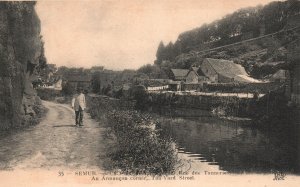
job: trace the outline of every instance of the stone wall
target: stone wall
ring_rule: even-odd
[[[34,9],[35,2],[0,2],[0,59],[1,63],[0,74],[0,121],[1,119],[0,129],[6,129],[31,124],[34,119],[36,114],[35,105],[40,103],[30,81],[34,71],[35,67],[39,64],[39,60],[42,52],[41,49],[43,45],[40,34],[40,21]]]
[[[240,98],[234,96],[232,97],[226,97],[207,95],[182,95],[170,93],[162,93],[156,92],[158,93],[150,93],[151,99],[150,99],[153,106],[162,106],[166,107],[166,106],[178,108],[191,108],[205,110],[210,111],[223,110],[225,116],[226,115],[238,116],[243,117],[248,116],[249,112],[249,107],[254,101],[255,103],[254,99]]]

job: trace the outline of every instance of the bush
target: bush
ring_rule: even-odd
[[[115,150],[110,153],[110,156],[115,163],[114,168],[120,168],[128,174],[156,174],[154,175],[170,174],[174,172],[174,167],[176,163],[176,155],[172,140],[161,137],[159,133],[155,131],[155,123],[151,120],[150,116],[136,111],[112,111],[108,113],[108,121],[116,138]]]
[[[62,92],[65,96],[69,96],[75,94],[76,92],[76,91],[75,87],[70,84],[71,83],[68,83],[64,84],[62,88]]]
[[[57,90],[48,89],[40,88],[35,90],[37,91],[37,94],[42,100],[54,101],[56,97],[62,96],[61,95],[61,91]]]
[[[172,140],[168,137],[164,137],[155,129],[156,123],[149,115],[133,110],[134,103],[123,100],[115,99],[103,96],[96,96],[94,97],[87,97],[87,100],[89,108],[89,112],[93,118],[101,119],[101,122],[108,126],[105,137],[113,140],[114,143],[109,147],[108,156],[113,162],[113,163],[109,165],[110,169],[120,169],[127,174],[169,174],[173,172],[176,163],[176,151]]]

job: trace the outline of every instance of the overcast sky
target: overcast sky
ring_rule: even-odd
[[[238,9],[250,6],[263,5],[272,0],[100,0],[96,1],[38,1],[36,9],[41,21],[42,31],[43,38],[45,42],[45,50],[48,63],[53,63],[59,66],[65,65],[71,67],[89,67],[97,65],[103,65],[107,69],[121,70],[122,69],[136,69],[144,64],[153,63],[158,45],[161,40],[166,44],[171,41],[175,41],[180,33],[200,26],[205,23],[209,23],[224,16]]]

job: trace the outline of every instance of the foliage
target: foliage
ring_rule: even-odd
[[[92,83],[91,81],[92,87],[92,91],[93,93],[97,93],[100,94],[101,92],[101,83],[100,76],[100,72],[95,72],[94,74],[93,72],[92,79]]]
[[[9,1],[9,2],[0,2],[0,12],[1,16],[0,23],[1,27],[0,32],[0,55],[1,67],[0,74],[1,94],[0,101],[1,109],[6,111],[0,113],[1,127],[7,128],[11,127],[15,127],[32,122],[32,111],[28,116],[23,107],[25,99],[27,101],[26,105],[32,109],[34,105],[32,95],[28,96],[27,93],[34,94],[34,90],[30,86],[30,80],[28,80],[29,76],[25,76],[25,73],[29,70],[31,74],[34,72],[34,68],[39,65],[44,66],[46,59],[42,59],[43,55],[43,45],[40,33],[41,30],[40,25],[40,21],[34,8],[35,2],[16,2]]]
[[[174,61],[176,56],[178,56],[181,52],[181,44],[180,42],[173,44],[171,41],[168,45],[164,46],[163,42],[161,41],[158,47],[156,55],[157,58],[155,64],[159,65],[163,65],[162,64],[164,60],[170,61]]]
[[[146,88],[142,85],[137,85],[130,88],[130,93],[131,99],[132,97],[135,101],[136,99],[136,107],[139,109],[144,109],[142,108],[147,107],[147,97]]]
[[[37,94],[42,100],[54,101],[55,99],[56,98],[61,96],[61,92],[58,90],[48,89],[42,88],[38,88],[37,90],[36,88]]]
[[[136,111],[128,105],[128,101],[99,96],[100,97],[87,98],[90,113],[92,117],[96,117],[108,126],[110,130],[106,134],[107,138],[113,139],[114,143],[110,145],[108,155],[113,162],[109,167],[114,170],[120,169],[127,174],[157,174],[159,175],[172,173],[177,160],[174,147],[173,142],[170,138],[163,137],[156,129],[157,122],[155,121],[147,114]],[[123,111],[122,106],[126,106]]]
[[[108,114],[108,120],[111,125],[113,133],[116,135],[116,141],[117,150],[110,155],[115,162],[115,166],[118,168],[122,168],[126,173],[131,174],[169,174],[173,172],[176,161],[175,151],[172,145],[171,139],[162,138],[159,133],[156,132],[152,129],[155,124],[151,120],[150,116],[136,111],[113,111]]]
[[[176,42],[165,45],[161,42],[157,50],[155,65],[163,66],[163,61],[169,61],[173,62],[170,67],[177,68],[189,68],[192,63],[196,61],[192,59],[180,61],[181,58],[177,59],[175,58],[183,53],[187,53],[192,56],[194,51],[200,51],[237,42],[262,35],[276,32],[282,29],[287,22],[288,18],[300,13],[300,1],[290,0],[289,1],[281,2],[280,1],[272,2],[264,6],[250,7],[241,9],[209,24],[205,24],[198,28],[180,34]],[[224,58],[222,55],[218,58]],[[229,57],[225,55],[225,59]],[[272,48],[268,51],[271,52]]]
[[[145,74],[149,77],[154,78],[154,76],[160,73],[160,68],[157,66],[155,65],[147,64],[145,65],[144,65],[137,70],[137,73],[141,73]]]
[[[270,65],[266,65],[260,66],[254,65],[252,70],[251,73],[254,78],[258,78],[261,79],[268,75],[276,73],[277,69],[275,66]]]
[[[71,85],[71,84],[67,82],[68,83],[63,84],[62,87],[62,91],[63,95],[68,96],[73,95],[76,91],[75,87]]]
[[[43,73],[46,68],[47,70],[47,60],[45,56],[44,41],[42,41],[41,52],[39,59],[39,62],[36,68],[37,73],[41,75],[42,76],[44,76]]]
[[[111,84],[106,85],[108,86],[103,87],[102,92],[103,94],[111,97],[113,94],[113,90],[111,89],[113,89]]]

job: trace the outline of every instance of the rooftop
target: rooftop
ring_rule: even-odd
[[[216,72],[222,75],[230,78],[234,78],[237,75],[244,75],[248,76],[248,75],[245,70],[241,65],[237,64],[232,61],[227,60],[219,59],[206,58],[207,62],[211,65]]]
[[[189,70],[187,69],[171,69],[172,73],[174,74],[175,78],[183,77],[187,77],[185,76],[188,74]]]

